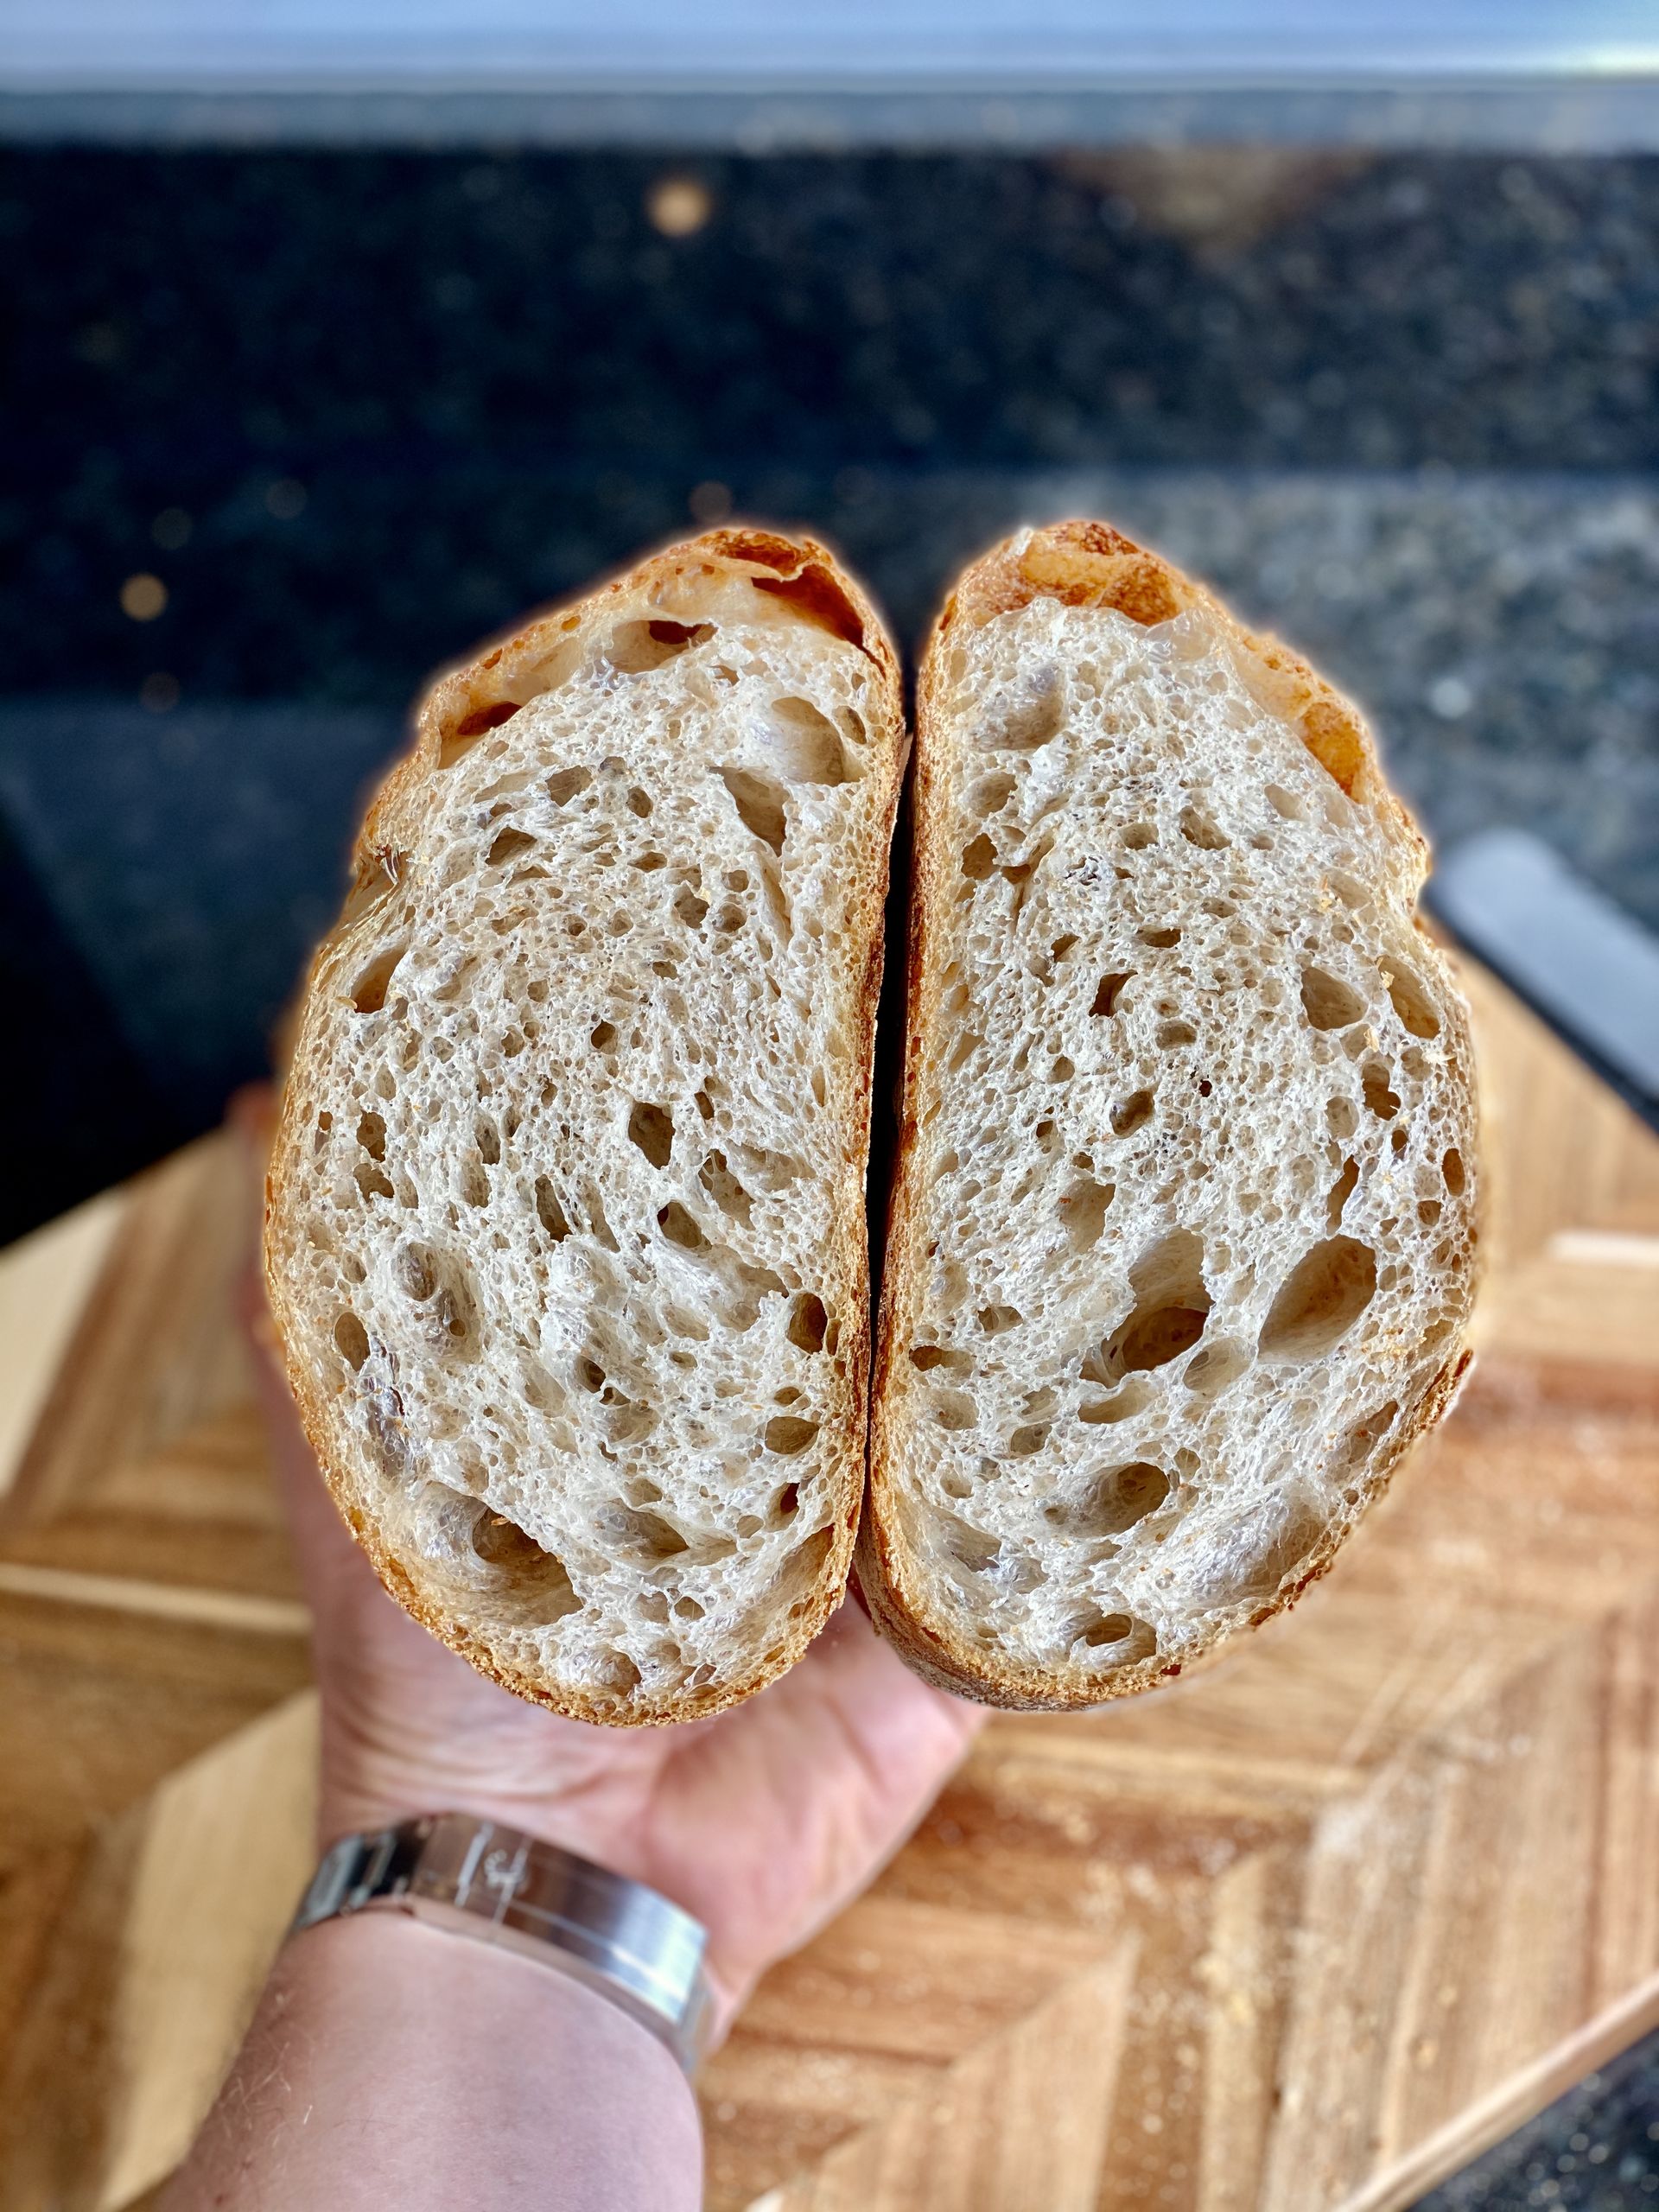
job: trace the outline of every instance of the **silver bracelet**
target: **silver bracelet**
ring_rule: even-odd
[[[327,1851],[302,1899],[290,1933],[376,1905],[394,1907],[460,1934],[492,1942],[568,1973],[626,2012],[668,2047],[689,2075],[694,2072],[713,2026],[711,1993],[702,1967],[707,1933],[698,1922],[650,1888],[503,1824],[457,1812],[417,1817],[379,1831],[344,1836]]]

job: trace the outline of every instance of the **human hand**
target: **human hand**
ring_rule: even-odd
[[[722,2031],[766,1967],[801,1944],[864,1887],[907,1835],[966,1751],[985,1714],[914,1677],[849,1601],[791,1673],[728,1713],[676,1726],[621,1730],[565,1719],[522,1700],[483,1678],[406,1615],[385,1592],[334,1509],[297,1421],[257,1279],[250,1270],[243,1303],[275,1463],[314,1619],[314,1647],[322,1713],[321,1831],[325,1838],[448,1808],[499,1819],[653,1886],[696,1916],[709,1930],[708,1965]]]

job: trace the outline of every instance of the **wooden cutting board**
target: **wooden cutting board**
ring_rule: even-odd
[[[1284,2212],[1402,2206],[1659,2017],[1659,1143],[1487,977],[1473,973],[1497,1194],[1479,1364],[1459,1411],[1303,1605],[1190,1683],[1095,1715],[999,1718],[912,1842],[860,1904],[766,1983],[704,2078],[712,2207],[732,2212],[1116,2212],[1133,2205]],[[143,2202],[182,2153],[226,2061],[308,1866],[314,1715],[299,1605],[226,1295],[245,1232],[234,1159],[212,1138],[11,1252],[0,1267],[0,2198],[9,2212],[112,2212]]]

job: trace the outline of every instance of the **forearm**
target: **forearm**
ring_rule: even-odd
[[[193,2154],[166,2200],[166,2212],[276,2212],[314,2203],[336,2212],[690,2212],[700,2202],[701,2145],[695,2098],[671,2054],[610,2002],[552,1968],[419,1923],[400,1912],[374,1912],[328,1923],[288,1943],[279,1959],[236,2064]]]

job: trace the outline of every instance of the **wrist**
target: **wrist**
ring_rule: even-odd
[[[394,2202],[408,2212],[466,2202],[471,2212],[497,2212],[524,2202],[533,2176],[556,2207],[691,2209],[697,2202],[698,2120],[690,2088],[670,2055],[644,2028],[582,1985],[487,1945],[467,1942],[391,1911],[331,1921],[290,1937],[279,1956],[240,2064],[168,2207],[171,2212],[225,2202],[223,2176],[238,2175],[237,2204],[250,2212],[304,2202],[360,2212]]]

